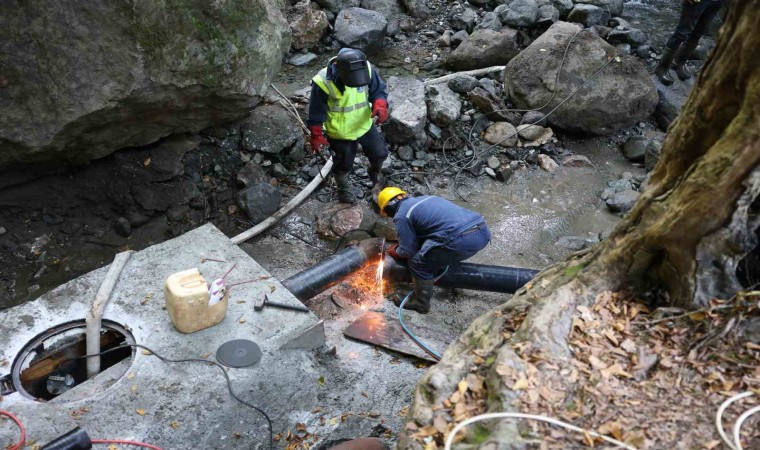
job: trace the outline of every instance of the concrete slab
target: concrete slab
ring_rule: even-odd
[[[263,352],[262,359],[252,367],[227,370],[237,394],[267,412],[273,418],[275,432],[290,429],[317,404],[319,370],[311,351],[303,349],[324,344],[324,327],[315,315],[270,308],[255,313],[252,301],[261,290],[273,290],[269,295],[272,301],[301,304],[257,263],[212,225],[208,224],[179,237],[134,254],[123,271],[103,316],[129,328],[136,341],[169,358],[212,358],[218,347],[228,340],[242,338],[256,341]],[[44,444],[76,426],[83,428],[92,438],[137,440],[153,444],[165,449],[268,448],[269,436],[264,416],[231,398],[219,368],[201,363],[168,364],[138,350],[126,376],[119,377],[116,369],[110,370],[83,387],[94,394],[85,398],[75,395],[76,389],[57,401],[44,403],[13,393],[1,399],[0,408],[16,413],[27,427],[28,441]],[[106,266],[65,284],[34,301],[0,312],[0,375],[4,375],[24,345],[35,336],[54,325],[83,318],[106,272]],[[170,274],[197,266],[208,280],[219,277],[233,262],[239,264],[229,277],[229,283],[253,279],[257,281],[232,287],[226,317],[219,325],[191,334],[183,334],[175,330],[164,308],[163,283]],[[7,420],[0,423],[0,447],[9,444],[14,435]],[[229,263],[209,261],[203,258],[223,259]]]

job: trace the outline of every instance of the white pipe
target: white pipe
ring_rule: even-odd
[[[720,406],[717,411],[715,419],[715,425],[720,437],[727,446],[732,450],[737,450],[736,447],[726,434],[722,424],[722,416],[726,409],[733,403],[739,400],[753,395],[754,392],[748,391],[733,396],[724,401]]]
[[[262,232],[280,220],[287,215],[313,192],[321,183],[329,173],[333,165],[332,157],[330,157],[320,171],[308,185],[297,195],[284,206],[274,214],[262,222],[230,239],[235,244],[239,244],[249,239]]]
[[[437,84],[448,81],[461,75],[471,75],[469,76],[480,75],[500,71],[505,69],[506,66],[493,66],[491,67],[459,72],[454,73],[440,77],[423,81],[425,85]]]
[[[129,250],[116,255],[107,273],[100,286],[90,310],[88,312],[86,318],[86,355],[98,355],[87,358],[87,376],[89,379],[100,372],[100,340],[101,320],[106,305],[123,268],[134,251]]]

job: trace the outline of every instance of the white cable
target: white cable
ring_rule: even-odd
[[[461,429],[473,423],[484,420],[503,418],[508,418],[527,419],[541,421],[582,433],[586,433],[592,436],[600,438],[610,443],[629,450],[637,450],[636,448],[624,443],[590,430],[586,430],[550,417],[528,414],[503,412],[501,413],[489,413],[476,416],[466,420],[457,425],[446,438],[445,445],[445,450],[451,450],[451,446],[456,435]]]
[[[733,436],[735,444],[737,450],[743,450],[740,439],[740,433],[741,427],[743,423],[748,418],[754,414],[760,412],[760,404],[746,411],[739,417],[734,425],[733,430]]]
[[[725,411],[730,405],[736,401],[753,395],[753,392],[749,391],[732,396],[721,404],[717,411],[716,416],[715,422],[716,428],[720,436],[723,441],[730,449],[735,450],[739,450],[735,444],[730,440],[726,434],[722,424],[722,416]]]

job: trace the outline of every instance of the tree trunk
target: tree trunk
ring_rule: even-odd
[[[499,367],[523,371],[530,363],[514,349],[526,344],[539,351],[542,361],[563,361],[570,357],[567,340],[572,328],[573,315],[579,305],[589,306],[601,292],[632,288],[641,292],[662,288],[662,303],[689,308],[704,306],[711,297],[729,297],[740,288],[735,273],[737,262],[757,245],[755,231],[760,224],[759,213],[751,207],[760,196],[760,33],[759,0],[732,1],[715,49],[705,65],[681,114],[669,131],[660,160],[645,190],[634,207],[609,238],[594,249],[544,270],[508,302],[479,318],[447,350],[442,360],[425,374],[416,389],[407,427],[399,437],[399,449],[424,449],[418,430],[433,426],[447,408],[445,402],[457,389],[460,379],[484,383],[487,394],[483,408],[488,411],[508,411],[517,396],[515,391],[504,386]],[[458,448],[502,449],[523,448],[515,422],[501,421],[490,426],[487,438],[478,444]]]

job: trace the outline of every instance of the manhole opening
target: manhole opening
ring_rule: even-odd
[[[81,357],[86,355],[85,320],[78,320],[55,326],[38,335],[27,344],[16,357],[12,369],[13,383],[18,392],[29,398],[41,401],[49,401],[66,393],[71,401],[84,398],[71,392],[87,380],[86,359]],[[101,355],[100,369],[101,373],[118,364],[121,365],[109,373],[109,380],[121,378],[131,364],[134,354],[134,347],[123,347]],[[131,333],[121,325],[113,321],[103,320],[100,335],[101,351],[106,351],[127,344],[135,343]]]

